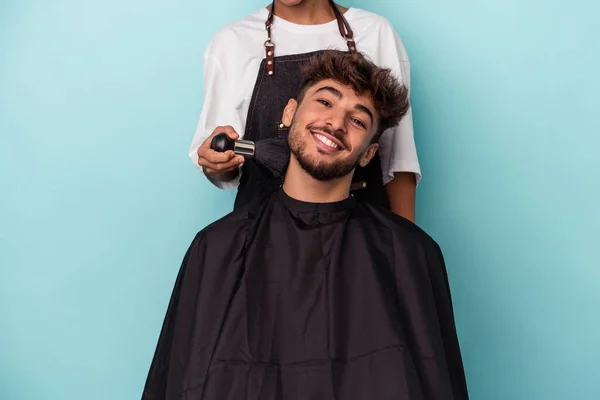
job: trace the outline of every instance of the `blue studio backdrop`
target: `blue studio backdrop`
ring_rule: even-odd
[[[186,248],[196,232],[231,209],[234,193],[215,190],[190,163],[187,153],[202,105],[202,52],[211,35],[222,25],[265,6],[268,0],[145,0],[2,0],[0,10],[0,400],[131,400],[140,396],[175,277]],[[418,189],[417,222],[439,242],[446,256],[469,387],[473,400],[600,400],[600,266],[597,243],[600,231],[599,124],[595,114],[600,106],[600,44],[599,3],[591,0],[419,1],[350,0],[341,4],[368,9],[389,18],[400,34],[410,56],[416,140],[424,177]]]

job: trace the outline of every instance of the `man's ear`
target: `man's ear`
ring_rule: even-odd
[[[297,109],[298,105],[297,101],[294,99],[290,99],[284,110],[282,118],[282,122],[285,126],[290,127],[294,116]]]
[[[359,165],[360,167],[364,167],[369,163],[376,153],[377,149],[378,149],[379,145],[378,143],[371,143],[359,161]]]

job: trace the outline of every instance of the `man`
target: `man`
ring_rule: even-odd
[[[261,202],[233,212],[202,230],[189,248],[178,277],[145,388],[143,399],[223,399],[342,400],[425,399],[444,400],[468,398],[443,259],[437,243],[415,225],[385,209],[357,201],[349,194],[354,168],[367,164],[377,151],[379,134],[399,122],[409,108],[407,90],[394,79],[389,70],[378,68],[360,55],[328,50],[308,63],[300,95],[287,103],[282,122],[290,126],[289,140],[291,156],[282,187]]]

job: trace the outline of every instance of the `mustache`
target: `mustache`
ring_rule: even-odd
[[[338,133],[336,135],[336,132],[332,130],[329,126],[323,125],[314,125],[311,124],[307,125],[306,129],[310,131],[313,130],[321,131],[335,138],[341,143],[343,144],[345,148],[348,148],[348,143],[346,143],[346,140],[345,135]]]

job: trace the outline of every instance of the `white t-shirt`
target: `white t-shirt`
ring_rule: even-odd
[[[223,26],[210,41],[204,53],[204,104],[189,153],[192,162],[199,168],[197,150],[217,126],[231,125],[242,139],[248,110],[261,61],[265,58],[264,43],[268,36],[264,26],[269,13],[265,7],[242,19]],[[380,67],[390,68],[405,85],[410,88],[409,60],[402,42],[389,22],[381,16],[361,9],[349,8],[344,15],[354,33],[357,51],[363,54]],[[336,20],[317,25],[301,25],[292,23],[275,16],[272,28],[272,39],[275,44],[275,57],[306,53],[326,49],[347,50],[346,40],[341,36]],[[415,172],[418,182],[421,176],[413,134],[412,113],[410,109],[398,126],[385,131],[379,141],[379,150],[384,185],[392,179],[394,172]],[[210,181],[222,189],[235,188],[239,181],[239,177],[231,182]]]

